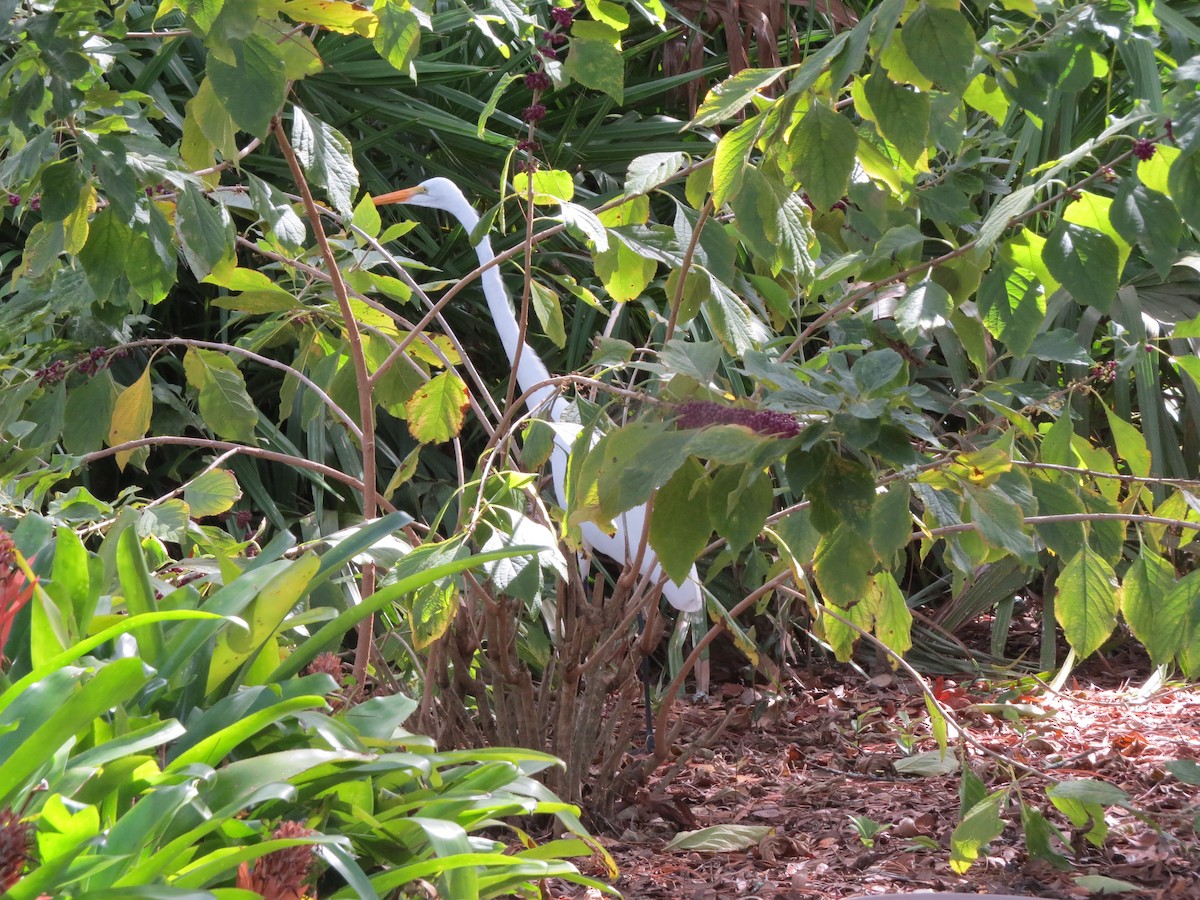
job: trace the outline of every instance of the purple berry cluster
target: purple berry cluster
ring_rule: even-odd
[[[1149,139],[1143,138],[1139,138],[1134,141],[1133,150],[1133,155],[1142,161],[1149,161],[1154,156],[1155,150],[1155,143]]]
[[[89,377],[110,366],[113,360],[125,356],[127,351],[123,349],[112,349],[101,347],[95,347],[88,351],[81,351],[71,363],[60,360],[56,360],[45,367],[35,371],[34,376],[42,387],[60,382],[74,369]]]
[[[567,32],[574,22],[574,10],[562,7],[554,7],[550,9],[551,27],[544,33],[543,40],[536,46],[533,60],[535,68],[524,77],[524,84],[533,94],[532,102],[521,113],[522,120],[530,126],[530,136],[518,143],[517,149],[529,157],[523,167],[529,172],[537,166],[531,155],[538,150],[539,146],[532,136],[532,130],[547,114],[547,107],[540,102],[541,95],[552,88],[554,82],[544,67],[545,61],[557,60],[560,46],[568,41]]]
[[[8,192],[8,202],[11,207],[16,207],[20,206],[23,200],[22,196],[18,193],[12,192]],[[34,194],[29,199],[29,206],[30,210],[35,212],[40,210],[40,202],[41,198],[39,194]]]
[[[1106,361],[1095,364],[1089,371],[1089,378],[1100,383],[1111,384],[1116,380],[1118,369],[1118,363],[1115,361]]]
[[[801,430],[800,422],[791,414],[770,410],[757,410],[728,406],[710,401],[688,401],[677,406],[677,426],[686,429],[697,429],[716,424],[730,424],[745,427],[759,434],[794,438]]]

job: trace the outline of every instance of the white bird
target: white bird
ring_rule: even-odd
[[[569,405],[550,383],[551,376],[546,366],[527,343],[521,345],[519,360],[517,353],[520,330],[497,266],[482,272],[482,285],[487,304],[510,364],[516,363],[516,379],[533,413],[546,408],[550,421],[560,424]],[[479,216],[458,187],[448,179],[436,176],[412,187],[384,194],[373,199],[376,206],[399,203],[442,210],[455,217],[469,236],[479,223]],[[615,521],[615,532],[611,535],[592,522],[584,522],[580,527],[584,544],[625,565],[636,558],[646,532],[647,508],[643,504],[620,514]],[[667,579],[663,585],[663,595],[674,608],[687,612],[695,612],[703,606],[703,591],[694,565],[682,584]],[[565,508],[565,481],[568,454],[578,432],[568,439],[559,428],[550,460],[553,484],[558,503]],[[655,584],[663,579],[663,571],[652,548],[647,545],[641,553],[639,572]],[[489,238],[485,233],[475,247],[480,265],[485,266],[495,258]]]

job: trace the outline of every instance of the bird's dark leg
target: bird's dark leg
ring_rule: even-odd
[[[637,616],[638,635],[639,639],[637,646],[642,655],[639,671],[644,691],[644,706],[646,733],[645,738],[645,749],[647,754],[654,754],[655,748],[654,725],[651,696],[649,656],[641,646],[641,640],[645,627],[645,620],[643,615],[640,611]]]

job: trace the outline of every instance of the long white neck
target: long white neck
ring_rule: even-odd
[[[544,407],[550,410],[552,418],[557,419],[558,408],[562,401],[556,401],[554,386],[545,384],[551,377],[547,368],[528,343],[521,344],[520,360],[516,359],[520,328],[511,306],[498,267],[493,265],[481,274],[481,283],[489,309],[511,368],[515,364],[517,381],[522,393],[530,391],[536,385],[542,385],[527,396],[527,405],[532,412]],[[451,211],[470,235],[479,223],[479,216],[465,199],[462,206]],[[475,246],[479,264],[484,267],[495,258],[489,237],[485,234]]]

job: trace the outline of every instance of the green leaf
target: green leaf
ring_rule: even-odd
[[[42,172],[40,208],[42,221],[49,223],[59,222],[67,218],[79,207],[85,189],[85,179],[77,163],[71,160],[65,160],[48,165]]]
[[[610,25],[619,31],[627,29],[630,24],[629,14],[623,7],[613,0],[585,0],[585,4],[593,19]]]
[[[738,485],[723,495],[715,484],[710,505],[716,532],[726,539],[730,551],[736,553],[749,545],[760,533],[772,509],[774,496],[770,478],[761,474],[749,474],[749,483],[739,467],[731,471],[737,473]],[[716,515],[717,508],[723,503],[725,507],[724,515]]]
[[[876,574],[872,580],[871,590],[877,595],[877,599],[873,604],[875,611],[875,621],[874,634],[886,647],[903,657],[912,645],[911,635],[912,615],[906,603],[903,595],[891,572],[883,571]],[[894,658],[888,657],[889,664],[894,670],[898,665]]]
[[[320,559],[316,554],[308,553],[295,560],[290,560],[286,568],[275,576],[254,598],[241,615],[248,629],[230,627],[220,633],[210,656],[205,697],[209,696],[247,660],[272,640],[288,614],[304,597],[320,565]],[[277,666],[278,658],[277,652],[273,659]]]
[[[871,533],[871,517],[875,496],[875,481],[870,471],[859,462],[834,455],[825,463],[820,476],[808,488],[808,498],[811,502],[813,524],[823,533],[828,534],[842,524],[846,524],[864,537]]]
[[[372,200],[368,195],[364,195],[357,205],[354,210],[352,224],[356,228],[372,238],[377,238],[382,226],[382,222],[377,208]]]
[[[571,517],[572,525],[590,518],[602,523],[610,521],[620,513],[646,503],[654,492],[666,483],[687,457],[684,451],[691,439],[689,433],[670,430],[665,424],[639,421],[604,435],[585,456],[579,475],[579,486],[590,485],[585,498],[581,492],[580,501],[568,504],[574,511]]]
[[[1164,767],[1167,771],[1186,784],[1200,787],[1200,762],[1190,759],[1178,759],[1167,762]]]
[[[694,564],[708,544],[713,528],[707,509],[708,493],[704,467],[693,457],[689,457],[656,493],[649,526],[649,543],[656,553],[664,571],[676,584],[683,584]]]
[[[1132,633],[1145,647],[1154,665],[1161,665],[1171,662],[1179,648],[1188,609],[1187,597],[1183,591],[1171,591],[1175,584],[1174,568],[1153,548],[1143,546],[1126,571],[1120,594],[1121,610]]]
[[[1042,441],[1042,462],[1048,462],[1054,466],[1076,466],[1075,452],[1072,448],[1072,439],[1075,433],[1075,427],[1070,420],[1070,407],[1063,407],[1062,412],[1050,427]]]
[[[283,105],[286,82],[283,60],[276,45],[261,35],[252,34],[234,47],[234,65],[225,63],[215,54],[209,54],[206,70],[216,96],[239,128],[259,138],[265,137],[273,119]]]
[[[291,249],[296,249],[304,245],[307,235],[305,223],[296,213],[287,197],[279,190],[266,182],[247,173],[250,197],[255,210],[262,216],[283,245]]]
[[[190,510],[192,517],[199,518],[218,515],[229,510],[242,495],[241,490],[233,473],[228,470],[219,468],[209,470],[196,477],[185,486],[183,498]]]
[[[775,829],[768,826],[761,826],[729,824],[708,827],[693,831],[678,833],[666,846],[665,850],[678,850],[727,853],[746,850],[757,845]]]
[[[96,374],[68,392],[66,401],[64,423],[62,434],[63,446],[70,454],[81,454],[101,449],[110,429],[115,403],[115,390],[110,373],[106,370]]]
[[[960,764],[957,756],[940,749],[920,753],[894,760],[893,767],[896,772],[908,776],[931,777],[953,774],[959,770]]]
[[[817,100],[808,110],[790,136],[787,156],[792,175],[807,193],[816,208],[823,211],[828,210],[847,193],[858,143],[857,132],[848,118],[835,112]]]
[[[1108,828],[1103,807],[1115,805],[1128,805],[1129,797],[1124,791],[1106,782],[1090,779],[1080,779],[1059,783],[1047,789],[1047,795],[1055,806],[1064,813],[1075,827],[1082,828],[1091,820],[1092,828],[1085,834],[1085,838],[1098,847],[1103,845]]]
[[[99,301],[103,303],[111,297],[119,280],[125,274],[131,236],[129,227],[120,220],[115,209],[111,206],[103,209],[92,219],[87,242],[79,253],[79,258],[86,271],[89,285]]]
[[[903,85],[896,84],[879,71],[868,77],[865,86],[865,95],[873,118],[881,135],[894,145],[902,158],[911,164],[915,164],[925,152],[927,146],[931,111],[929,96]]]
[[[632,160],[627,169],[624,188],[627,194],[640,194],[647,193],[659,185],[669,180],[689,163],[689,156],[681,152],[661,152],[641,155]]]
[[[307,177],[324,190],[337,211],[346,216],[352,216],[352,198],[358,187],[359,177],[354,163],[352,145],[341,133],[297,106],[293,106],[292,140],[297,157]]]
[[[1045,294],[1040,285],[1024,270],[1002,261],[983,278],[977,296],[978,307],[987,329],[994,337],[1003,340],[1015,357],[1026,356],[1032,342],[1045,323]]]
[[[1055,868],[1065,870],[1070,868],[1069,860],[1054,850],[1050,840],[1052,835],[1065,842],[1063,835],[1045,817],[1040,810],[1023,802],[1020,805],[1021,822],[1027,848],[1031,858],[1045,861]]]
[[[184,356],[184,369],[187,380],[198,392],[198,405],[201,416],[212,431],[225,439],[253,444],[255,428],[258,422],[258,413],[246,390],[245,380],[237,366],[229,357],[216,351],[189,347]]]
[[[963,98],[965,102],[977,110],[991,116],[998,122],[1003,123],[1007,115],[1010,105],[1008,100],[994,78],[981,73],[973,78],[964,93]]]
[[[1128,243],[1139,243],[1149,261],[1161,277],[1166,277],[1178,255],[1178,245],[1182,235],[1182,226],[1179,214],[1170,198],[1131,179],[1124,179],[1109,212],[1112,226]]]
[[[895,323],[906,340],[911,342],[930,337],[934,329],[946,326],[953,308],[953,300],[945,288],[928,278],[910,288],[896,308],[894,314]]]
[[[999,810],[1003,797],[1003,793],[996,793],[984,799],[972,807],[955,828],[950,839],[951,847],[950,868],[959,875],[965,873],[988,845],[1003,833],[1005,823],[999,816]]]
[[[870,515],[870,541],[875,554],[885,563],[908,545],[914,527],[910,507],[911,492],[908,484],[902,481],[896,481],[889,486],[885,493],[876,495]]]
[[[823,537],[814,559],[814,570],[818,587],[826,601],[843,611],[851,609],[856,603],[868,608],[867,595],[875,559],[869,545],[846,526],[839,526],[833,533]],[[864,628],[870,629],[871,616],[866,616],[865,621]]]
[[[409,428],[414,438],[423,443],[443,443],[455,437],[461,430],[469,400],[466,385],[456,373],[448,371],[437,375],[427,384],[415,392],[405,405]]]
[[[127,528],[119,535],[116,562],[125,608],[130,616],[139,616],[156,611],[156,604],[147,564],[139,542],[139,536],[134,528]],[[139,644],[139,656],[150,665],[157,666],[163,658],[163,631],[160,623],[152,623],[131,632]]]
[[[416,591],[409,606],[409,619],[411,624],[414,647],[419,650],[429,646],[442,637],[450,627],[459,609],[459,592],[452,580],[426,585]],[[499,589],[505,590],[508,586],[501,587],[500,580],[493,577]]]
[[[85,682],[85,671],[77,668],[63,668],[23,690],[17,701],[7,708],[10,716],[22,701],[26,701],[15,731],[10,727],[1,730],[15,740],[13,746],[0,746],[0,806],[12,805],[34,785],[29,783],[37,772],[48,770],[56,751],[75,736],[91,729],[95,721],[127,703],[142,689],[148,679],[142,659],[126,658],[107,663]]]
[[[709,91],[688,127],[693,128],[717,125],[734,116],[754,99],[762,89],[775,82],[788,68],[747,68],[727,78]]]
[[[578,20],[572,25],[570,49],[563,68],[576,81],[586,87],[601,91],[609,96],[618,104],[623,103],[624,69],[619,32],[609,25],[596,21]]]
[[[534,311],[546,334],[557,347],[562,348],[566,345],[566,335],[562,311],[557,293],[550,288],[537,281],[530,281],[531,299]]]
[[[1073,878],[1074,883],[1093,894],[1105,895],[1132,892],[1138,893],[1142,892],[1142,886],[1125,880],[1102,875],[1083,875]]]
[[[1078,494],[1078,489],[1069,482],[1037,477],[1031,480],[1031,486],[1037,501],[1039,515],[1079,515],[1086,510]],[[1082,522],[1056,522],[1036,524],[1035,531],[1052,552],[1065,559],[1072,557],[1085,540],[1085,530]],[[1069,415],[1063,415],[1059,421],[1069,421]]]
[[[751,150],[757,140],[762,124],[756,116],[740,124],[721,137],[717,145],[713,167],[712,201],[715,207],[719,209],[740,189]]]
[[[152,204],[146,209],[139,209],[138,217],[130,233],[131,241],[128,253],[126,275],[134,292],[152,305],[161,301],[175,282],[176,273],[175,238],[174,230],[156,205]]]
[[[1036,336],[1030,344],[1028,353],[1036,358],[1050,361],[1083,365],[1091,365],[1093,360],[1081,345],[1075,332],[1064,328],[1059,328]]]
[[[974,33],[969,22],[958,9],[924,4],[903,24],[901,38],[910,56],[920,72],[947,90],[961,95],[969,85],[976,46]]]
[[[419,48],[420,38],[420,22],[415,13],[399,4],[389,2],[385,5],[375,4],[372,10],[379,16],[373,40],[376,51],[396,69],[407,74]]]
[[[864,354],[852,364],[851,373],[855,384],[864,395],[884,393],[894,386],[895,380],[905,371],[904,359],[898,352],[889,348],[873,350]]]
[[[1043,253],[1043,259],[1050,273],[1070,292],[1077,302],[1107,312],[1116,294],[1118,283],[1118,247],[1111,238],[1099,231],[1064,221],[1060,221],[1048,238]]]
[[[564,170],[547,169],[534,172],[532,176],[525,172],[517,172],[511,177],[515,196],[523,201],[528,195],[532,187],[533,202],[537,205],[551,205],[570,201],[574,196],[575,186],[572,174]]]
[[[620,240],[611,241],[608,249],[602,252],[595,248],[592,254],[596,272],[612,300],[621,303],[639,298],[654,276],[657,269],[655,260],[641,255]]]
[[[1089,656],[1105,642],[1117,624],[1118,601],[1116,577],[1108,563],[1088,546],[1084,546],[1065,566],[1056,583],[1055,615],[1069,643],[1081,660]]]
[[[1171,164],[1168,176],[1168,184],[1171,198],[1186,222],[1194,229],[1200,229],[1200,148],[1192,148],[1180,154]]]
[[[1183,609],[1185,613],[1183,625],[1180,631],[1180,646],[1177,656],[1177,660],[1183,673],[1190,678],[1195,678],[1200,669],[1200,569],[1190,573],[1176,583],[1168,594],[1164,604],[1169,610]]]
[[[1008,551],[1022,561],[1031,564],[1036,561],[1036,553],[1032,539],[1026,532],[1021,509],[997,490],[991,487],[982,489],[970,486],[968,493],[972,522],[985,542],[994,547]]]
[[[1144,437],[1135,426],[1121,418],[1114,412],[1106,407],[1105,410],[1110,430],[1113,436],[1118,454],[1126,463],[1131,474],[1143,478],[1150,475],[1152,458]]]
[[[221,261],[233,258],[235,231],[232,220],[223,206],[211,204],[193,185],[189,184],[179,193],[176,221],[185,258],[197,279],[202,281]]]

